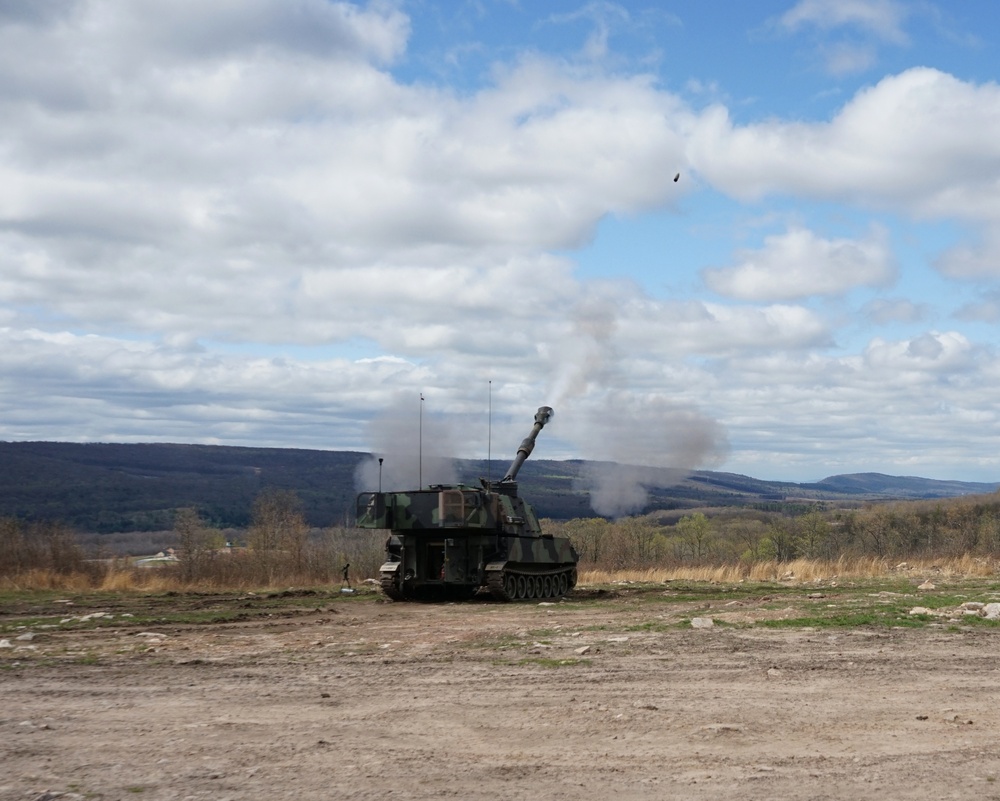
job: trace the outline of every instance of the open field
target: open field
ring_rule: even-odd
[[[917,589],[924,579],[899,576],[846,582],[712,584],[705,582],[582,585],[567,599],[553,604],[391,604],[365,588],[351,597],[332,590],[213,593],[4,593],[0,602],[0,799],[35,799],[47,791],[72,799],[350,799],[491,797],[501,799],[858,799],[1000,799],[1000,624],[962,609],[963,602],[1000,602],[1000,581],[992,577],[934,580],[935,588]],[[711,628],[694,628],[691,620],[709,618]]]

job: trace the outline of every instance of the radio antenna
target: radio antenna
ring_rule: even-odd
[[[488,483],[491,483],[491,440],[492,418],[492,381],[489,379],[488,386],[488,450],[487,470],[488,474]]]

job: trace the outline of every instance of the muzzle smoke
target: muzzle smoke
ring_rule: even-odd
[[[614,303],[606,300],[582,305],[574,312],[572,336],[559,350],[551,397],[553,405],[561,414],[560,435],[572,441],[587,462],[578,487],[589,493],[592,509],[601,516],[616,517],[641,511],[648,501],[648,487],[676,484],[695,469],[720,465],[729,449],[724,427],[694,408],[677,403],[659,394],[637,393],[628,389],[620,366],[622,359],[612,341],[618,328]]]
[[[458,482],[457,468],[452,456],[455,452],[449,430],[441,420],[420,407],[421,401],[418,396],[397,394],[390,405],[368,424],[368,440],[371,444],[372,456],[358,466],[355,477],[357,491],[373,491],[379,488],[379,457],[384,459],[381,469],[381,486],[384,491],[402,491],[415,489],[432,484],[453,484]]]

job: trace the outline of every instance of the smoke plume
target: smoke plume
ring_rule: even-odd
[[[425,403],[418,397],[398,394],[392,403],[369,423],[368,438],[373,454],[358,466],[355,477],[357,491],[376,491],[381,484],[382,491],[401,491],[418,489],[433,484],[453,484],[458,482],[457,468],[451,455],[455,453],[448,427],[438,418],[420,407]],[[380,469],[378,458],[384,459]]]
[[[552,389],[548,396],[557,411],[567,400],[583,398],[595,387],[608,386],[611,382],[616,361],[612,339],[618,327],[613,303],[603,300],[594,300],[582,304],[574,310],[571,320],[572,331],[554,355],[555,373]]]
[[[571,334],[553,355],[555,368],[551,399],[562,420],[561,435],[574,442],[587,464],[579,480],[579,488],[589,493],[592,509],[602,516],[617,517],[642,510],[648,500],[648,487],[678,483],[693,469],[716,466],[723,461],[729,445],[722,426],[693,407],[678,404],[663,396],[636,393],[623,386],[624,377],[618,366],[622,358],[613,341],[618,328],[616,305],[612,299],[605,298],[580,305],[573,313]]]
[[[580,478],[582,488],[589,492],[592,509],[600,515],[613,518],[640,511],[648,502],[648,487],[667,486],[679,482],[695,468],[715,466],[723,461],[728,445],[724,429],[713,420],[694,409],[677,404],[658,396],[638,396],[625,391],[607,393],[597,406],[586,411],[588,437],[580,449],[588,462]]]

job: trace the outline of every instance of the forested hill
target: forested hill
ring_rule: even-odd
[[[264,488],[295,490],[309,524],[322,527],[350,523],[354,510],[356,468],[368,455],[360,452],[170,444],[83,444],[48,442],[0,442],[0,517],[63,522],[81,531],[107,532],[170,529],[176,508],[195,507],[206,521],[217,527],[244,527],[248,524],[254,498]],[[815,483],[770,482],[735,474],[699,471],[683,478],[670,470],[645,470],[642,478],[650,498],[646,510],[817,501],[932,498],[995,492],[1000,484],[944,481],[866,473],[831,477]],[[579,461],[527,460],[518,477],[521,494],[533,503],[540,516],[561,519],[594,515],[580,475],[599,465]],[[485,460],[461,460],[456,463],[461,481],[477,487],[479,476],[502,475],[509,462],[495,460],[490,470]]]
[[[85,531],[159,530],[172,528],[174,509],[194,506],[206,521],[220,527],[243,527],[248,523],[254,498],[265,487],[294,490],[300,496],[307,521],[325,527],[341,520],[354,503],[354,470],[366,453],[174,444],[81,444],[46,442],[0,443],[0,516],[63,522]]]

